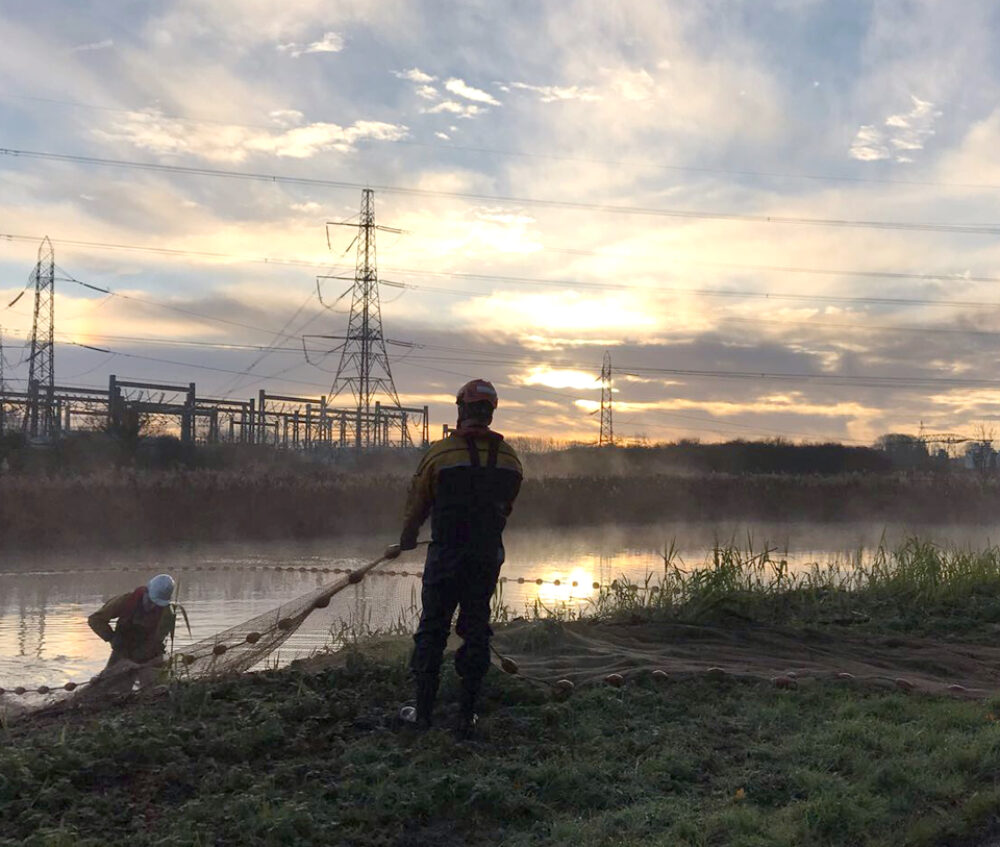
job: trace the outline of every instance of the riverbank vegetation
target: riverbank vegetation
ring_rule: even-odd
[[[182,542],[314,538],[364,532],[391,534],[397,531],[409,475],[347,471],[333,468],[264,466],[246,469],[147,471],[128,469],[76,475],[0,475],[0,548],[27,549],[161,545]],[[969,474],[856,474],[825,476],[714,473],[697,475],[573,476],[527,476],[510,522],[512,526],[565,528],[606,525],[649,525],[669,521],[888,521],[922,523],[992,523],[1000,513],[1000,480]]]
[[[1000,764],[1000,703],[952,699],[831,682],[786,691],[764,681],[688,674],[663,683],[650,675],[633,676],[623,688],[589,685],[562,703],[512,677],[490,674],[478,738],[460,742],[445,727],[420,735],[394,728],[394,714],[410,691],[403,663],[377,664],[358,657],[345,668],[309,673],[291,669],[229,680],[182,685],[157,698],[90,715],[35,720],[7,727],[0,755],[0,845],[278,845],[282,844],[423,845],[662,844],[679,845],[973,845],[995,830],[1000,808],[995,776]],[[449,674],[441,699],[455,699],[456,682]]]

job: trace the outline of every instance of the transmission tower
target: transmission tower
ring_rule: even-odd
[[[380,395],[389,401],[385,406],[399,408],[400,403],[391,372],[382,325],[376,255],[376,230],[399,232],[390,228],[375,225],[374,190],[363,189],[359,223],[346,225],[357,226],[357,254],[351,308],[347,332],[343,339],[340,362],[331,389],[331,397],[336,397],[347,388],[352,392],[357,410],[355,444],[358,448],[375,446],[381,440],[373,414],[374,403]],[[401,428],[403,444],[410,440],[405,426]]]
[[[605,351],[601,373],[601,398],[599,446],[614,446],[613,417],[612,368],[610,353]]]
[[[45,237],[39,247],[37,264],[33,272],[35,287],[34,311],[29,363],[29,412],[25,419],[30,436],[47,438],[56,434],[57,426],[53,404],[54,381],[54,252],[49,237]]]

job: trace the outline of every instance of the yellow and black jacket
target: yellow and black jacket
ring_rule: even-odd
[[[431,446],[421,462],[411,484],[405,510],[401,544],[405,549],[414,546],[421,525],[430,515],[432,524],[432,551],[440,554],[447,552],[487,558],[499,555],[502,562],[502,533],[520,488],[523,475],[521,463],[515,451],[503,440],[503,436],[484,427],[468,427],[459,429]]]

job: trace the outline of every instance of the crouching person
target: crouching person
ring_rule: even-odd
[[[472,380],[457,393],[458,425],[446,438],[432,445],[422,460],[410,488],[399,548],[406,550],[416,548],[419,527],[430,516],[432,536],[423,573],[421,618],[414,639],[411,667],[416,685],[415,721],[420,728],[430,727],[444,652],[456,607],[459,611],[455,632],[464,640],[455,657],[456,670],[461,679],[461,732],[470,733],[476,723],[475,702],[490,662],[490,605],[504,558],[502,534],[522,481],[522,466],[515,452],[490,425],[498,404],[496,389],[487,380]]]
[[[170,605],[175,585],[173,578],[165,573],[151,578],[148,583],[108,601],[101,609],[89,616],[88,623],[93,631],[112,646],[111,657],[98,678],[107,683],[107,688],[116,692],[130,692],[137,680],[142,688],[154,684],[159,675],[161,658],[165,652],[165,641],[174,631],[175,615]],[[113,629],[110,622],[117,619],[117,624]]]

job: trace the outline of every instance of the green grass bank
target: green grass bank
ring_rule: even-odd
[[[0,844],[7,845],[486,845],[967,845],[985,844],[1000,815],[998,702],[941,698],[844,683],[823,683],[786,691],[758,681],[690,675],[662,682],[641,674],[619,689],[601,685],[582,687],[569,700],[557,703],[542,691],[499,673],[490,675],[478,739],[463,743],[444,728],[417,735],[392,728],[393,713],[409,691],[404,665],[356,658],[343,668],[310,673],[289,669],[226,681],[183,685],[155,700],[94,714],[18,724],[5,729],[0,750]],[[448,677],[442,699],[454,698],[455,681]]]

